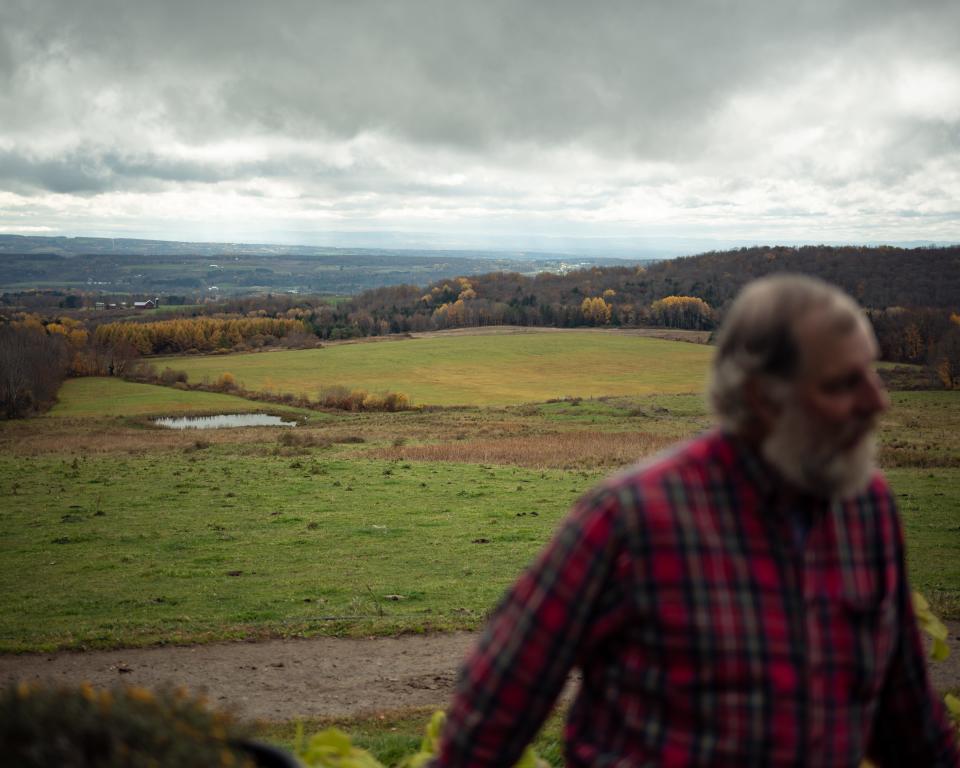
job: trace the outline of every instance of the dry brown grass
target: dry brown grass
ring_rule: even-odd
[[[173,430],[157,428],[141,429],[104,421],[78,423],[71,426],[72,419],[49,420],[38,430],[35,421],[30,423],[31,429],[6,428],[0,434],[0,453],[26,455],[57,454],[128,454],[193,448],[199,440],[211,445],[224,444],[264,444],[264,428],[246,428],[211,430]]]
[[[462,440],[429,445],[404,445],[385,448],[370,452],[369,456],[394,460],[435,461],[513,465],[536,468],[560,468],[564,469],[603,468],[626,466],[655,453],[675,442],[674,438],[640,432],[607,433],[596,431],[571,431],[530,436],[517,436],[498,439]]]
[[[15,455],[74,454],[124,454],[189,449],[199,439],[212,445],[237,444],[270,452],[277,446],[285,450],[291,447],[277,442],[287,431],[269,427],[177,431],[151,426],[149,418],[107,417],[66,417],[0,421],[0,454]],[[528,434],[537,427],[534,419],[520,419],[502,410],[452,412],[444,410],[397,414],[371,412],[349,413],[340,411],[335,417],[299,425],[294,431],[297,437],[283,437],[284,440],[294,440],[306,448],[363,441],[370,443],[389,443],[399,439],[409,442],[442,441],[454,439],[490,439]]]

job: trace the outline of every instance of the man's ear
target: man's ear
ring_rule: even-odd
[[[744,398],[752,417],[753,422],[762,436],[766,436],[773,428],[780,415],[782,408],[781,404],[771,395],[769,383],[764,381],[758,376],[751,376],[744,383]]]

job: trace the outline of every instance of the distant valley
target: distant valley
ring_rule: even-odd
[[[402,284],[424,285],[457,276],[502,271],[533,275],[543,272],[561,273],[595,266],[649,263],[642,259],[634,260],[545,253],[344,248],[223,243],[197,243],[133,239],[0,236],[0,293],[33,290],[79,291],[119,295],[174,294],[198,296],[226,296],[271,292],[352,295],[372,288]]]

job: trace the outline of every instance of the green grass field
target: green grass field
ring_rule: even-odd
[[[331,346],[316,350],[282,351],[238,355],[159,358],[154,361],[160,369],[166,366],[186,371],[191,382],[215,379],[227,371],[249,390],[294,393],[316,398],[321,387],[337,385],[377,392],[389,389],[407,394],[414,403],[432,405],[502,405],[540,401],[568,396],[595,397],[607,395],[632,396],[659,393],[666,394],[702,392],[711,351],[708,346],[633,336],[584,332],[543,332],[535,333],[422,338]]]
[[[156,414],[181,414],[195,412],[247,412],[264,410],[264,404],[225,394],[177,390],[173,388],[127,382],[116,378],[90,377],[67,380],[63,385],[58,395],[60,401],[45,416],[55,418],[109,416],[130,416]]]
[[[393,631],[476,627],[503,590],[542,545],[571,502],[610,469],[599,455],[576,471],[521,466],[528,453],[557,434],[638,431],[673,438],[698,431],[708,422],[701,398],[687,395],[554,402],[534,406],[379,414],[311,414],[294,439],[281,429],[175,433],[150,428],[140,414],[163,412],[167,394],[196,410],[211,411],[206,394],[104,380],[69,382],[59,406],[64,417],[3,424],[0,428],[0,540],[5,541],[0,577],[0,650],[117,646],[289,634],[388,633]],[[944,615],[960,616],[960,467],[956,467],[957,392],[894,392],[895,410],[884,420],[882,440],[892,483],[901,497],[913,581]],[[402,451],[424,445],[459,447],[522,438],[516,457],[502,464],[406,460]],[[400,452],[393,462],[370,457],[384,448]],[[236,398],[223,398],[223,409],[235,412]]]
[[[202,451],[128,457],[94,457],[74,463],[58,458],[34,458],[27,476],[19,460],[0,457],[0,485],[10,502],[0,518],[0,539],[4,540],[3,581],[7,587],[0,598],[0,649],[109,646],[268,633],[329,632],[457,627],[472,628],[545,539],[570,502],[596,478],[594,473],[541,472],[510,467],[369,461],[348,456],[240,456],[230,447],[214,446]],[[23,572],[32,577],[11,587]]]
[[[545,542],[573,500],[628,457],[635,436],[648,436],[653,447],[694,434],[711,424],[701,393],[710,349],[702,346],[603,334],[573,333],[423,339],[328,347],[321,350],[170,359],[165,364],[188,370],[193,382],[229,370],[249,388],[308,393],[333,384],[407,392],[416,402],[464,406],[396,413],[321,412],[260,403],[225,395],[94,378],[66,381],[55,408],[45,418],[0,423],[0,651],[33,651],[312,635],[362,635],[478,628],[501,594]],[[882,418],[880,459],[901,502],[911,581],[944,617],[960,618],[960,391],[892,392],[893,409]],[[337,724],[387,765],[415,749],[430,712],[419,710],[392,715],[306,722],[306,733]],[[152,416],[267,411],[295,414],[300,427],[176,432],[152,427]],[[561,713],[553,714],[534,746],[553,764],[561,764]],[[259,738],[290,748],[294,723],[261,725]],[[491,446],[503,448],[496,463],[483,458]]]
[[[409,340],[328,347],[321,350],[170,359],[159,364],[188,370],[192,382],[229,370],[249,388],[309,394],[332,384],[406,392],[418,403],[463,406],[398,413],[319,412],[254,402],[239,397],[93,378],[65,382],[56,407],[43,418],[0,424],[0,651],[76,649],[309,635],[362,635],[476,628],[514,578],[542,546],[573,500],[624,460],[615,450],[636,434],[650,435],[654,445],[692,435],[711,423],[701,394],[710,350],[699,345],[590,333],[548,333]],[[893,409],[882,418],[880,459],[900,500],[911,580],[943,617],[960,618],[960,392],[892,392]],[[416,748],[430,712],[419,710],[392,715],[306,722],[306,733],[337,724],[387,765]],[[148,416],[266,411],[296,414],[299,427],[177,432],[154,428]],[[553,714],[534,746],[552,765],[561,765],[561,714]],[[290,748],[294,723],[261,725],[260,738]],[[499,464],[480,458],[484,449],[497,444],[509,447]],[[449,460],[415,460],[423,448]]]
[[[329,382],[316,371],[336,371],[344,384],[412,392],[422,402],[456,403],[475,395],[485,405],[396,413],[332,413],[268,407],[297,414],[301,427],[176,433],[152,427],[147,415],[263,411],[265,405],[231,396],[92,378],[66,382],[54,411],[42,419],[0,423],[0,536],[0,650],[20,650],[184,642],[267,635],[361,633],[476,627],[504,589],[540,548],[573,500],[612,468],[640,457],[617,451],[636,435],[649,435],[650,449],[703,430],[710,422],[701,394],[708,347],[607,334],[545,333],[413,340],[329,347],[321,350],[178,359],[174,367],[208,366],[209,375],[229,369],[252,388],[272,378],[276,388],[310,392]],[[893,392],[894,407],[881,424],[881,459],[901,500],[913,580],[944,616],[960,615],[960,392]],[[504,447],[493,464],[487,457],[490,447]],[[600,391],[613,397],[578,399]]]

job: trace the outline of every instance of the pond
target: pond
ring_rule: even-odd
[[[165,417],[156,419],[154,423],[159,426],[174,429],[213,429],[258,426],[275,426],[292,427],[297,425],[295,421],[284,421],[281,417],[267,414],[226,414],[222,415],[195,417]]]

